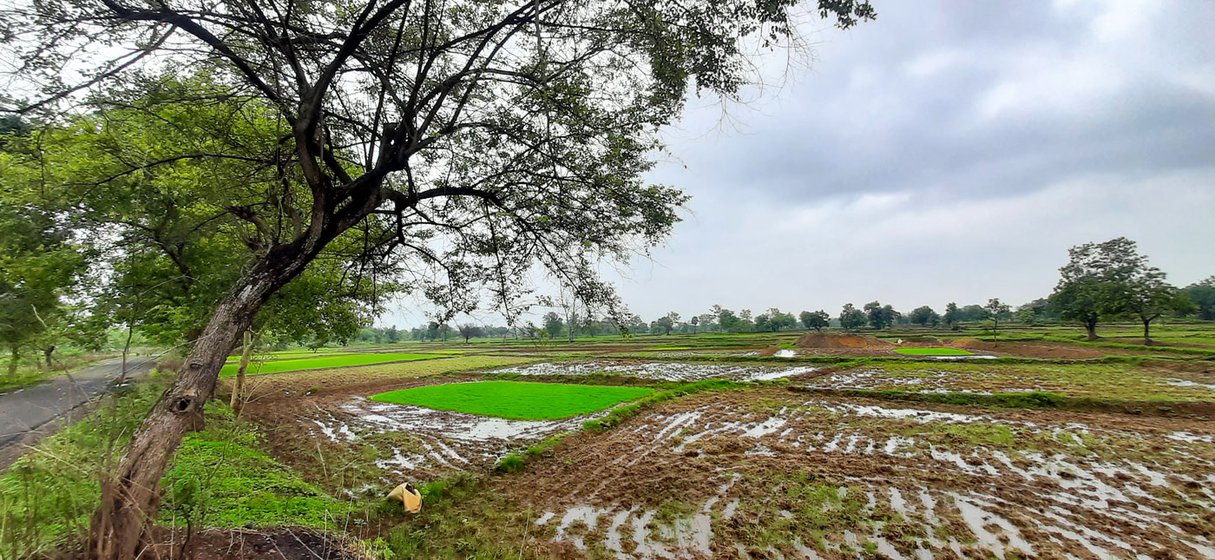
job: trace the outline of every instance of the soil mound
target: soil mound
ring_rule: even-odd
[[[952,346],[958,348],[1015,356],[1051,359],[1087,359],[1101,357],[1107,353],[1100,350],[1063,344],[1031,344],[1019,342],[991,342],[970,338],[954,339]]]
[[[803,335],[797,340],[796,345],[801,348],[824,349],[847,349],[876,350],[893,348],[893,344],[868,335],[824,333],[808,333]]]

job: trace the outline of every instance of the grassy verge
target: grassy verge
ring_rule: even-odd
[[[99,502],[101,477],[114,471],[119,454],[164,387],[147,382],[117,396],[82,421],[69,425],[37,446],[0,475],[0,558],[24,558],[48,555],[80,542],[86,533],[89,519]],[[332,529],[362,514],[354,503],[336,500],[257,449],[257,437],[247,425],[236,422],[222,405],[207,407],[207,430],[187,435],[162,483],[165,492],[160,513],[160,523],[194,527],[297,526]]]

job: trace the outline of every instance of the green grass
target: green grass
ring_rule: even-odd
[[[393,362],[400,362],[430,359],[438,356],[424,354],[402,353],[379,353],[357,354],[352,353],[345,355],[334,355],[310,358],[283,359],[251,364],[246,373],[251,374],[265,374],[304,370],[325,369],[370,365]],[[239,363],[228,363],[221,370],[221,377],[230,377],[236,375]]]
[[[333,530],[360,514],[358,503],[336,499],[258,449],[262,446],[251,424],[238,422],[220,402],[207,405],[205,430],[187,435],[162,483],[165,493],[159,513],[159,522],[181,526],[191,523],[194,527],[299,526]],[[100,478],[115,471],[119,453],[165,387],[157,382],[145,382],[108,399],[98,410],[41,442],[0,475],[0,559],[54,556],[54,551],[81,541],[100,499]]]
[[[648,388],[504,381],[481,382],[434,385],[378,394],[371,397],[374,401],[421,406],[434,409],[526,420],[547,420],[565,418],[604,409],[615,404],[652,394],[654,390]]]
[[[166,490],[167,504],[160,512],[162,521],[177,524],[191,519],[196,526],[217,527],[241,527],[248,523],[258,526],[297,526],[332,528],[352,512],[354,503],[335,499],[259,450],[256,434],[247,426],[233,423],[230,412],[220,407],[210,407],[208,422],[215,427],[187,436],[178,451],[175,465],[166,475],[162,484]]]
[[[259,353],[255,352],[251,359],[256,360],[265,361],[284,360],[338,356],[348,354],[340,352],[320,352],[298,351],[289,351],[287,352],[279,352]],[[227,357],[226,363],[239,363],[241,356],[240,353]],[[238,346],[237,351],[241,350]]]
[[[920,356],[965,356],[974,355],[970,352],[963,349],[943,347],[921,347],[919,348],[902,348],[896,349],[897,353],[905,355]]]

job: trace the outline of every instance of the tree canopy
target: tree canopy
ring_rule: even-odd
[[[202,95],[175,91],[141,110],[154,113],[184,102],[212,103],[217,97],[243,100],[251,112],[216,120],[196,142],[157,144],[155,157],[126,158],[97,184],[112,192],[139,193],[145,175],[168,173],[185,161],[216,167],[221,187],[198,202],[233,219],[223,243],[206,249],[235,252],[235,275],[209,304],[184,369],[135,435],[113,479],[103,484],[102,509],[93,530],[93,555],[103,558],[132,558],[146,539],[146,520],[155,518],[158,484],[174,448],[199,422],[226,356],[271,300],[350,234],[346,258],[402,275],[441,307],[440,320],[476,306],[477,286],[487,291],[494,305],[513,317],[528,287],[520,281],[537,263],[589,304],[618,309],[613,292],[597,277],[594,262],[604,258],[625,259],[658,243],[669,233],[686,198],[678,189],[646,182],[661,127],[676,121],[689,90],[735,96],[752,78],[747,71],[751,46],[785,48],[794,34],[793,0],[685,0],[574,2],[555,0],[506,2],[381,0],[321,2],[242,0],[47,0],[0,9],[0,32],[14,58],[19,80],[40,97],[5,100],[6,108],[65,122],[62,109],[81,95],[117,106],[143,96],[144,82],[171,67],[207,74],[216,87]],[[846,28],[875,14],[866,0],[820,0],[813,5],[821,15]],[[232,141],[229,132],[251,120],[276,131],[278,138],[249,145]],[[224,173],[241,162],[256,167],[258,180],[246,189],[246,176]]]

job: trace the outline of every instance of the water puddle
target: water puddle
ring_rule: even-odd
[[[639,378],[669,381],[694,381],[708,379],[729,379],[739,381],[767,381],[785,378],[812,372],[818,369],[813,367],[772,367],[711,364],[700,364],[673,362],[657,362],[622,364],[599,362],[569,363],[550,363],[546,362],[526,366],[500,369],[491,373],[510,373],[529,376],[559,375],[564,376],[581,376],[599,373],[634,376]]]

